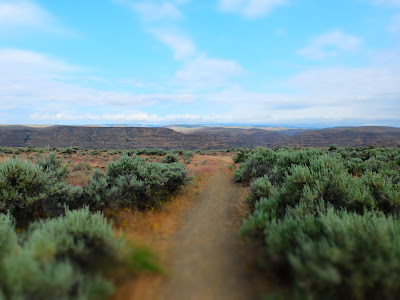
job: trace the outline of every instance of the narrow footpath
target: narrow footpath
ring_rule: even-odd
[[[232,172],[228,172],[225,160],[220,160],[220,166],[208,178],[204,189],[198,196],[195,207],[189,210],[184,217],[182,226],[177,234],[169,276],[160,290],[158,300],[193,300],[256,299],[255,293],[242,251],[244,247],[238,234],[239,218],[237,212],[237,206],[244,199],[240,192],[240,188],[234,182]]]

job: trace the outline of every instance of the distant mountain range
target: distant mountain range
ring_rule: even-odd
[[[288,146],[311,147],[327,147],[333,144],[340,146],[400,146],[400,128],[392,127],[367,126],[361,127],[342,127],[322,129],[303,129],[280,127],[223,126],[219,127],[189,125],[172,125],[168,128],[158,127],[109,127],[87,126],[51,126],[47,127],[19,126],[0,126],[0,146],[25,147],[30,145],[38,147],[60,147],[79,146],[83,148],[111,148],[132,149],[146,147],[150,148],[157,147],[165,149],[171,149],[178,148],[191,150],[196,149],[222,149],[244,147],[254,148],[260,146],[269,147]]]

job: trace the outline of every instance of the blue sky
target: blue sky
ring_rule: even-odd
[[[111,0],[0,0],[0,124],[160,124],[184,123],[189,124],[247,124],[327,127],[349,125],[379,125],[400,126],[400,0]]]

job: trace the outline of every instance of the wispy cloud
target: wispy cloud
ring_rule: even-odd
[[[249,18],[256,18],[264,15],[268,13],[278,6],[280,6],[288,3],[288,0],[219,0],[219,6],[222,11],[227,12],[235,13],[243,16]]]
[[[335,30],[323,34],[313,38],[307,46],[298,51],[298,53],[310,59],[315,59],[319,60],[327,58],[336,56],[341,53],[346,52],[350,52],[354,51],[361,45],[362,39],[358,37],[348,34],[346,34],[339,30]]]
[[[15,34],[15,32],[28,32],[32,30],[38,30],[51,33],[66,35],[77,35],[70,30],[66,28],[51,14],[33,0],[0,0],[0,35],[6,35]]]
[[[142,1],[120,0],[116,0],[116,2],[127,6],[133,10],[143,21],[148,22],[153,22],[165,20],[174,20],[182,18],[182,14],[178,7],[174,3],[165,1],[159,2],[161,1]]]
[[[157,39],[163,43],[169,48],[170,48],[173,53],[174,59],[181,60],[192,56],[196,53],[196,48],[194,44],[188,36],[181,32],[175,29],[154,29],[150,31]]]
[[[72,81],[65,81],[64,77],[84,76],[86,70],[40,53],[13,49],[2,49],[0,53],[0,70],[9,70],[0,74],[0,112],[3,122],[7,122],[7,115],[32,123],[86,124],[121,123],[163,124],[174,123],[219,123],[290,124],[298,126],[304,124],[325,124],[326,126],[339,124],[372,124],[378,120],[385,120],[386,124],[398,125],[400,85],[400,59],[393,61],[390,66],[373,66],[361,68],[315,68],[301,71],[280,83],[291,90],[291,93],[272,94],[265,91],[254,92],[234,84],[236,78],[246,73],[239,64],[233,61],[209,58],[204,55],[188,61],[176,74],[175,85],[171,87],[169,92],[136,94],[129,92],[88,88]],[[172,113],[164,108],[177,103],[185,103],[185,112]]]
[[[239,76],[245,73],[242,67],[235,61],[211,58],[209,58],[204,55],[201,55],[188,62],[179,70],[175,73],[175,83],[184,88],[209,89],[225,85],[230,82],[231,79]]]
[[[45,71],[50,72],[67,72],[82,71],[83,68],[66,63],[62,61],[40,53],[18,49],[8,48],[4,49],[0,49],[0,64],[4,70],[8,70],[8,76],[23,69],[25,74],[29,73],[28,69],[37,72],[41,72]]]
[[[87,70],[50,57],[44,54],[16,49],[0,49],[0,70],[8,70],[0,72],[0,106],[4,107],[11,103],[15,104],[20,108],[28,108],[33,110],[50,108],[54,110],[65,110],[66,107],[73,107],[79,110],[81,106],[92,107],[94,110],[100,108],[109,110],[115,107],[129,107],[133,105],[146,107],[154,104],[170,102],[171,103],[192,101],[193,96],[186,93],[178,93],[172,94],[164,93],[142,94],[134,94],[130,92],[120,91],[110,91],[103,89],[99,89],[89,88],[76,82],[75,77],[82,78]],[[90,80],[90,74],[86,77]]]
[[[71,111],[63,111],[63,112],[52,114],[45,114],[35,113],[30,115],[29,119],[36,122],[39,121],[49,121],[58,122],[73,121],[101,123],[103,122],[126,123],[162,124],[175,123],[175,122],[182,123],[209,123],[218,122],[225,119],[225,116],[213,115],[208,115],[208,116],[193,114],[170,114],[163,116],[156,114],[150,114],[138,111],[130,113],[118,113],[114,114],[110,113],[98,114],[78,114]]]

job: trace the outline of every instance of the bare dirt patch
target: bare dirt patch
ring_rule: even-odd
[[[196,204],[184,217],[184,222],[176,237],[174,253],[170,267],[170,273],[161,290],[158,299],[162,300],[171,299],[252,299],[256,297],[252,284],[252,276],[249,272],[246,259],[244,259],[242,243],[238,234],[238,229],[241,217],[239,213],[243,197],[243,190],[233,183],[233,172],[229,171],[226,164],[232,161],[222,157],[216,157],[209,160],[218,163],[218,167],[208,177],[204,189],[197,199]]]

